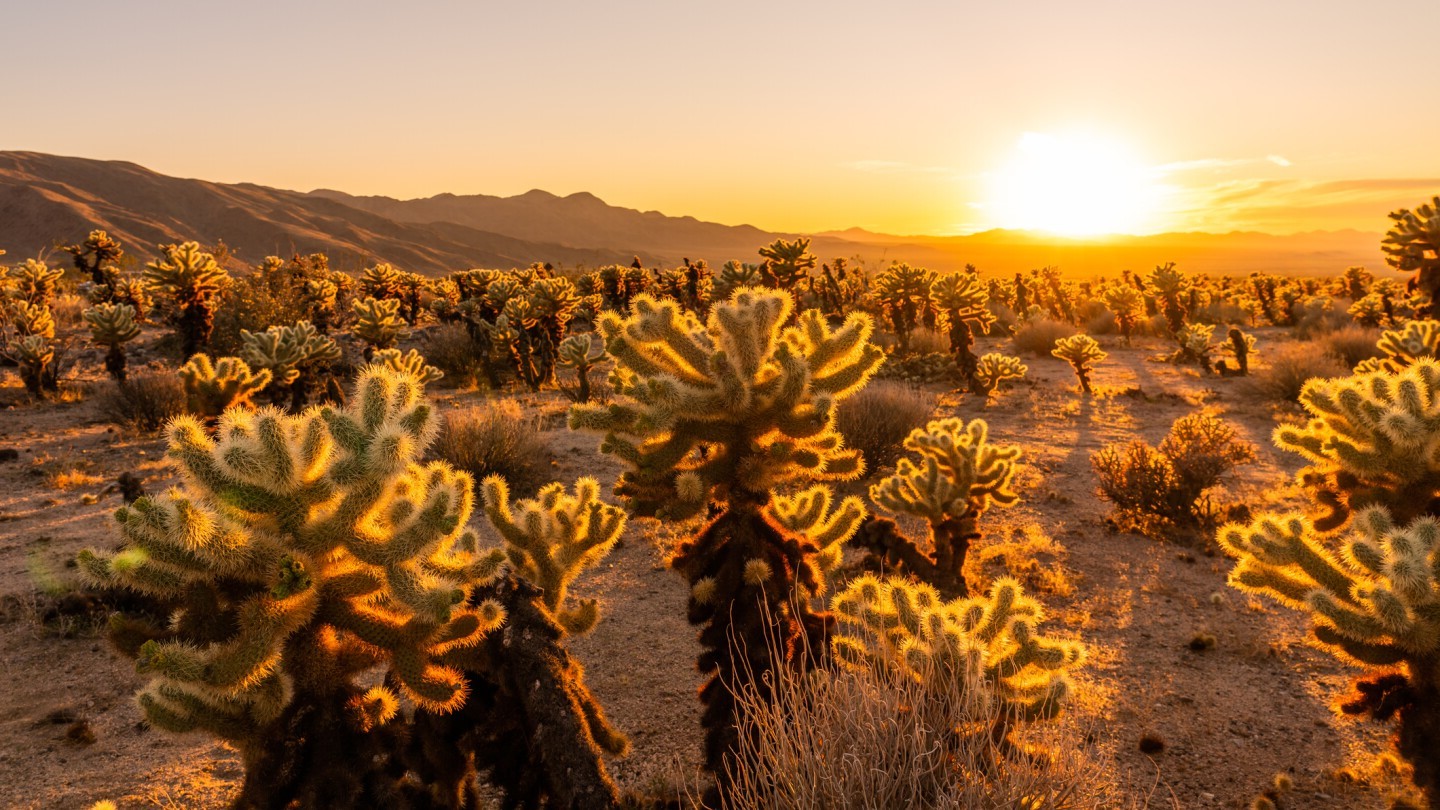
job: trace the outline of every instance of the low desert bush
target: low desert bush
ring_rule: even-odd
[[[1352,369],[1365,360],[1379,357],[1383,355],[1376,345],[1381,336],[1381,330],[1354,325],[1348,325],[1324,336],[1321,340],[1325,353],[1337,359],[1347,367]]]
[[[886,380],[876,380],[840,404],[837,411],[837,428],[845,438],[846,446],[861,450],[870,471],[894,464],[902,451],[902,444],[911,431],[929,421],[934,405],[934,398],[917,387],[906,383]]]
[[[1312,378],[1329,378],[1346,376],[1351,368],[1326,351],[1318,351],[1314,345],[1302,344],[1287,344],[1267,354],[1265,366],[1257,371],[1253,371],[1245,387],[1259,397],[1275,401],[1298,402],[1301,391],[1305,383]]]
[[[550,453],[540,436],[541,423],[536,415],[528,414],[515,400],[495,399],[478,405],[446,413],[429,455],[472,475],[478,481],[493,475],[503,476],[517,493],[530,493],[549,480]]]
[[[445,373],[439,384],[446,387],[469,388],[475,385],[481,370],[481,349],[461,324],[441,324],[426,331],[423,337],[421,351],[429,364]]]
[[[1234,468],[1255,458],[1255,446],[1237,438],[1234,429],[1217,417],[1196,412],[1176,420],[1167,436],[1155,448],[1138,439],[1128,443],[1108,445],[1093,455],[1091,461],[1097,475],[1101,496],[1115,504],[1117,522],[1123,526],[1154,537],[1167,528],[1204,529],[1214,526],[1217,511],[1205,493]]]
[[[148,432],[158,431],[173,418],[185,412],[186,400],[181,379],[175,373],[159,372],[131,374],[124,383],[108,382],[102,384],[97,399],[101,414],[108,420],[116,424]]]
[[[1077,334],[1078,330],[1072,325],[1049,319],[1038,319],[1022,325],[1014,333],[1013,340],[1015,351],[1043,357],[1049,357],[1058,340]]]

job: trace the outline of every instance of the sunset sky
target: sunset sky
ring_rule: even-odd
[[[1210,2],[1033,0],[1027,3],[645,2],[112,2],[11,3],[3,15],[7,78],[0,86],[0,148],[133,161],[167,174],[308,190],[319,187],[400,197],[453,193],[591,192],[613,204],[781,231],[808,232],[857,226],[898,234],[955,234],[997,227],[1032,227],[1071,233],[1254,229],[1281,233],[1349,227],[1383,232],[1386,212],[1440,195],[1440,115],[1432,55],[1440,18],[1438,0],[1214,0]]]

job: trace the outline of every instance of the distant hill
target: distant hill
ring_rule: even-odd
[[[121,240],[133,256],[151,256],[157,244],[192,239],[208,244],[223,239],[244,262],[255,262],[265,256],[324,251],[338,268],[351,269],[383,260],[430,276],[461,268],[525,266],[538,260],[567,266],[627,263],[636,255],[649,266],[702,258],[717,266],[730,258],[754,262],[757,248],[776,239],[797,236],[613,206],[586,192],[560,197],[537,189],[514,197],[446,194],[415,200],[355,196],[328,189],[302,193],[249,184],[224,184],[165,176],[131,163],[51,156],[32,152],[0,152],[0,245],[12,258],[38,255],[102,227]],[[944,271],[974,264],[986,273],[1009,273],[1053,264],[1072,276],[1148,269],[1167,260],[1196,273],[1334,273],[1354,264],[1384,269],[1378,233],[1339,231],[1280,236],[1256,233],[1181,233],[1088,240],[1003,230],[951,237],[885,235],[854,228],[812,235],[812,250],[823,258],[855,258],[877,267],[898,259]]]

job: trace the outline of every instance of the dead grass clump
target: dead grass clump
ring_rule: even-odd
[[[1204,493],[1238,465],[1255,460],[1254,446],[1237,438],[1234,429],[1216,417],[1198,413],[1178,418],[1157,448],[1137,439],[1125,444],[1110,444],[1094,454],[1091,460],[1097,476],[1101,495],[1116,505],[1115,521],[1122,526],[1156,538],[1164,528],[1205,529],[1213,527],[1217,510]]]
[[[1382,354],[1376,345],[1381,335],[1381,330],[1351,324],[1326,335],[1320,339],[1326,354],[1336,358],[1347,367],[1352,369],[1364,360],[1378,357]]]
[[[186,402],[183,387],[179,377],[172,373],[151,373],[131,374],[124,383],[103,383],[98,400],[100,412],[108,420],[116,424],[150,432],[160,430],[174,417],[184,413]]]
[[[933,678],[922,682],[889,669],[867,673],[823,669],[802,674],[781,667],[772,673],[773,694],[767,698],[753,689],[739,693],[740,741],[729,788],[718,806],[732,810],[797,810],[812,808],[985,808],[997,810],[1086,810],[1127,806],[1106,782],[1102,764],[1086,745],[1077,723],[1068,717],[1013,732],[1026,753],[1002,752],[989,731],[996,721],[985,704],[957,678]]]
[[[426,331],[422,341],[421,353],[425,356],[427,363],[442,371],[445,375],[438,384],[445,387],[467,388],[474,387],[481,372],[480,349],[464,326],[457,324],[441,324]]]
[[[528,413],[514,400],[498,399],[445,414],[435,441],[429,454],[471,474],[477,482],[492,474],[502,475],[516,493],[531,493],[548,481],[550,454],[540,435],[541,423],[536,415]]]
[[[1013,341],[1015,351],[1043,357],[1050,357],[1057,341],[1078,333],[1076,327],[1066,323],[1041,318],[1022,325],[1014,332]]]
[[[1245,386],[1251,392],[1259,397],[1275,401],[1298,402],[1303,385],[1311,378],[1329,378],[1346,376],[1350,369],[1335,357],[1327,353],[1315,350],[1315,346],[1300,344],[1288,344],[1266,353],[1266,366],[1252,373]]]
[[[895,463],[902,451],[902,444],[911,431],[929,421],[934,405],[934,398],[917,387],[901,382],[876,380],[840,403],[837,413],[837,427],[845,439],[847,446],[858,449],[863,453],[868,469],[872,471]]]

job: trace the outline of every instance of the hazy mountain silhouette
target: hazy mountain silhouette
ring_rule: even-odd
[[[637,254],[648,264],[678,264],[682,258],[704,259],[717,266],[730,258],[754,262],[757,248],[785,234],[611,206],[587,192],[561,197],[537,190],[511,197],[445,194],[416,200],[353,196],[331,189],[302,193],[249,184],[225,184],[165,176],[131,163],[51,156],[32,152],[0,152],[0,246],[13,258],[38,255],[102,227],[120,239],[135,256],[151,255],[156,244],[192,239],[211,244],[222,238],[244,262],[255,262],[265,256],[324,251],[337,267],[349,269],[381,261],[431,275],[468,267],[514,267],[539,261],[571,266],[629,262]],[[1257,233],[1181,233],[1088,240],[1003,230],[951,237],[885,235],[856,228],[813,235],[812,250],[823,258],[856,258],[874,267],[897,259],[945,271],[973,263],[984,272],[1007,273],[1054,264],[1070,274],[1115,273],[1122,269],[1145,271],[1161,262],[1176,261],[1186,271],[1216,273],[1333,273],[1358,264],[1384,269],[1378,233],[1336,231],[1280,236]]]

